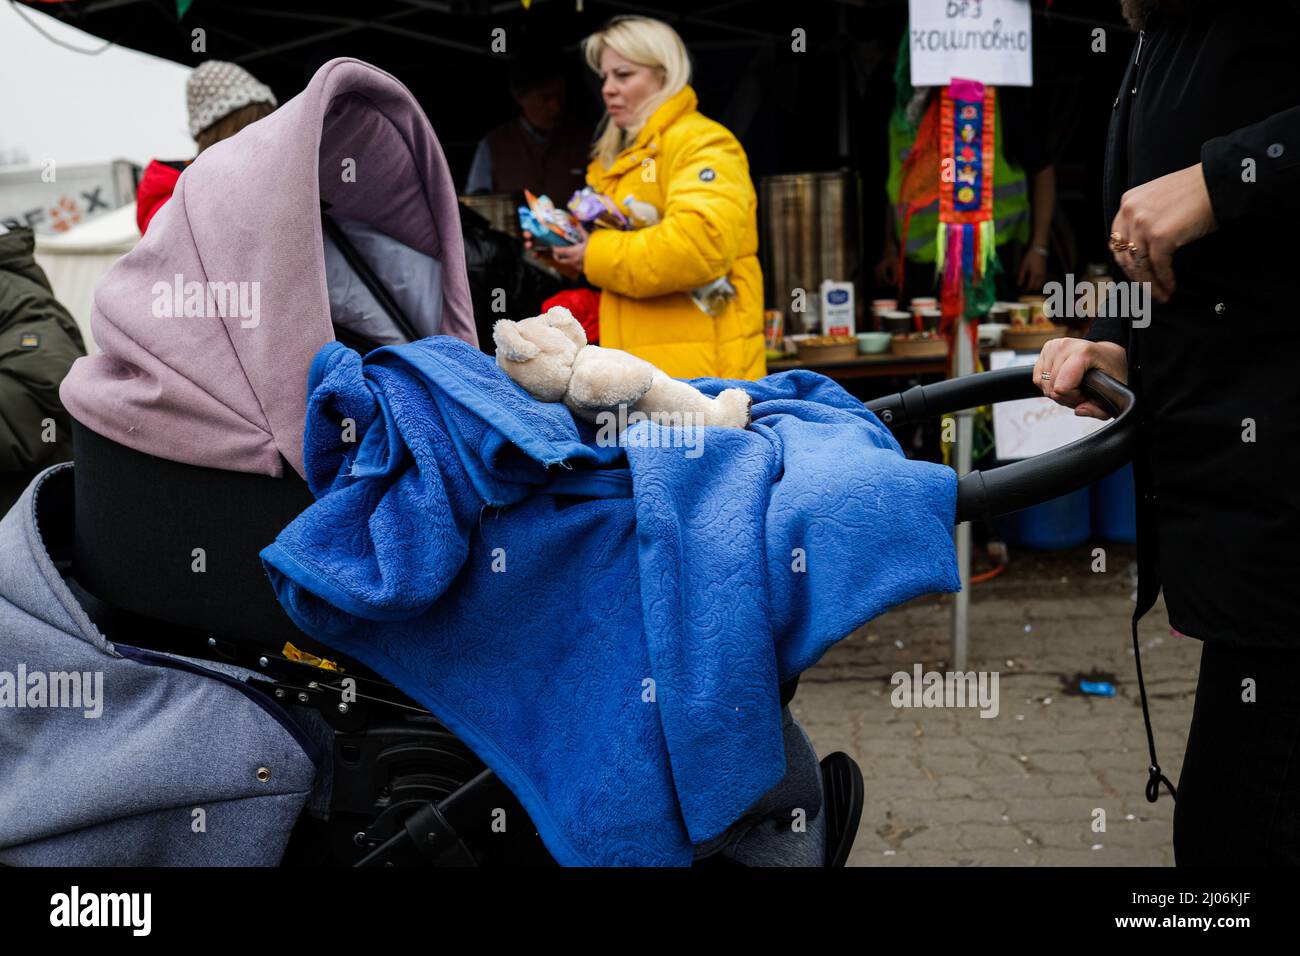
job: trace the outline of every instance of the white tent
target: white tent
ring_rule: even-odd
[[[140,238],[136,220],[136,206],[134,202],[95,217],[75,228],[63,233],[37,236],[35,255],[37,261],[47,274],[56,297],[75,318],[81,331],[89,355],[97,351],[90,330],[90,316],[95,286],[101,277],[117,259],[133,248]]]

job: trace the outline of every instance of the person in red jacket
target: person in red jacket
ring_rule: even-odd
[[[136,203],[137,226],[143,235],[154,215],[171,196],[181,172],[190,161],[154,159],[147,165],[137,186]]]
[[[186,88],[190,133],[195,139],[199,153],[215,143],[234,135],[246,126],[269,114],[278,104],[272,90],[237,64],[212,60],[203,63],[193,71],[187,81]],[[143,235],[155,214],[170,198],[181,173],[191,160],[162,160],[154,159],[145,169],[137,188],[137,224]]]

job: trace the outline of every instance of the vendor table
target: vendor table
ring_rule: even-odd
[[[806,363],[793,357],[781,360],[768,360],[767,367],[769,373],[773,373],[802,368],[816,371],[836,381],[874,377],[906,377],[916,375],[944,375],[947,361],[945,357],[923,358],[908,358],[885,354],[859,355],[852,359],[834,362]]]
[[[938,375],[947,378],[947,361],[946,357],[922,358],[900,357],[888,353],[857,356],[851,359],[835,362],[805,363],[794,357],[780,360],[767,360],[768,374],[802,368],[816,371],[836,381],[880,377],[907,377],[923,375]],[[986,358],[990,350],[981,348],[980,355]]]

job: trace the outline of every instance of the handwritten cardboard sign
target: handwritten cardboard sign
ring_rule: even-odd
[[[1109,424],[1096,419],[1076,416],[1073,409],[1060,405],[1045,397],[1039,397],[995,404],[993,408],[993,423],[997,458],[1004,461],[1032,457],[1066,445]],[[1037,353],[1017,353],[1010,351],[995,351],[990,354],[990,368],[994,370],[1011,366],[1034,365]]]

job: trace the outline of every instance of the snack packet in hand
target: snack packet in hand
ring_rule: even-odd
[[[595,191],[588,186],[574,193],[568,203],[568,209],[580,222],[590,225],[625,230],[631,228],[631,223],[610,197]]]
[[[544,244],[551,246],[564,246],[577,244],[583,240],[583,231],[577,219],[569,211],[556,208],[551,200],[545,195],[538,197],[525,190],[525,197],[528,203],[527,207],[518,207],[520,226]]]

